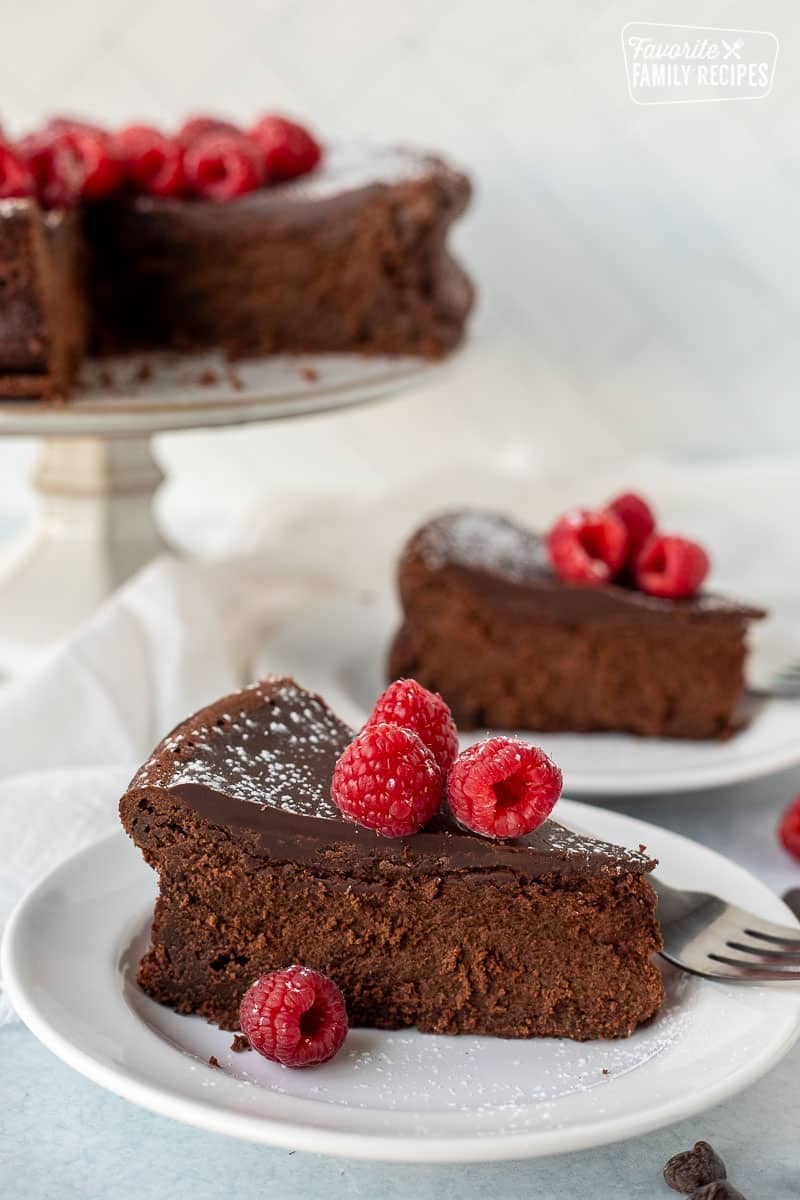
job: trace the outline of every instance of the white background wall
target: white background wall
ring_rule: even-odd
[[[793,0],[736,3],[641,0],[405,0],[397,4],[379,0],[61,0],[5,0],[0,26],[0,112],[15,132],[55,110],[78,112],[115,124],[142,117],[168,123],[188,111],[207,108],[245,119],[262,108],[286,109],[308,119],[327,137],[356,134],[440,146],[470,170],[478,184],[478,198],[456,241],[482,291],[470,352],[436,391],[363,413],[259,429],[163,438],[159,451],[171,471],[167,513],[205,512],[214,526],[240,512],[259,495],[332,486],[373,488],[394,470],[424,468],[457,458],[501,458],[520,471],[607,462],[641,452],[692,458],[795,453],[800,446],[797,383],[800,373],[800,237],[797,229],[800,188],[800,6]],[[620,43],[621,27],[631,19],[772,29],[782,42],[773,93],[764,101],[638,108],[628,97]],[[27,442],[0,445],[0,533],[30,504],[24,481],[33,450]]]

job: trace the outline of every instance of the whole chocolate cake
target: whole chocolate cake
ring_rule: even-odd
[[[447,230],[467,205],[471,187],[466,177],[439,158],[403,149],[344,145],[329,147],[320,165],[308,175],[252,191],[223,203],[203,199],[132,194],[124,190],[71,211],[53,210],[43,215],[36,198],[0,202],[0,396],[65,396],[82,358],[87,322],[90,351],[97,353],[143,350],[224,350],[231,358],[283,351],[310,352],[341,351],[439,357],[460,342],[474,289],[446,249]]]
[[[469,833],[443,814],[411,838],[388,838],[343,819],[329,797],[334,764],[354,734],[320,700],[289,679],[272,679],[220,700],[181,724],[158,748],[137,774],[119,804],[122,823],[160,878],[150,946],[140,965],[138,982],[153,998],[183,1013],[200,1013],[226,1028],[237,1029],[240,999],[256,977],[296,962],[328,974],[345,994],[351,1024],[391,1029],[409,1026],[436,1033],[478,1033],[509,1037],[560,1036],[581,1039],[626,1037],[656,1012],[663,998],[662,977],[650,957],[661,945],[647,873],[656,865],[646,855],[600,842],[548,821],[528,837],[502,842]]]
[[[427,523],[411,537],[398,562],[398,583],[404,617],[389,654],[389,678],[410,677],[445,696],[460,727],[545,731],[626,731],[641,735],[698,739],[724,737],[734,730],[743,689],[747,628],[765,613],[705,591],[677,600],[649,595],[614,582],[597,587],[565,582],[552,571],[542,537],[494,513],[464,511],[444,515]]]

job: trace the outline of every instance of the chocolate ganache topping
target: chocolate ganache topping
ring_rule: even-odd
[[[524,609],[526,597],[535,594],[538,613],[550,605],[553,618],[562,619],[623,615],[627,620],[647,619],[667,612],[695,617],[726,615],[741,619],[753,619],[765,616],[763,611],[706,591],[681,600],[656,597],[616,583],[593,588],[560,580],[551,568],[542,536],[494,512],[463,510],[437,516],[420,528],[410,541],[403,558],[403,565],[417,561],[429,572],[454,572],[465,583],[485,593],[490,591],[495,600],[506,603],[510,611]]]
[[[499,842],[463,830],[444,812],[413,837],[392,840],[344,819],[329,796],[335,762],[354,734],[318,697],[287,678],[265,680],[213,704],[179,726],[160,745],[131,783],[130,791],[159,789],[233,837],[244,840],[272,861],[311,862],[322,869],[340,870],[344,861],[385,862],[420,872],[475,871],[510,872],[534,878],[549,874],[576,876],[649,872],[656,863],[647,856],[575,833],[549,819],[529,837]]]

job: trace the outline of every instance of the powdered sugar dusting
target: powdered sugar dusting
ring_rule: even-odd
[[[538,535],[522,528],[498,514],[476,511],[464,511],[444,515],[430,522],[419,532],[413,547],[432,571],[448,565],[454,565],[493,572],[517,583],[534,578],[551,575],[543,545]]]
[[[566,828],[555,821],[548,821],[546,827],[548,848],[554,852],[569,857],[581,857],[586,859],[587,864],[597,860],[598,855],[606,854],[609,860],[605,868],[607,874],[621,874],[631,870],[637,863],[642,869],[646,869],[652,860],[645,854],[635,850],[625,849],[597,839],[586,833]]]
[[[317,698],[290,681],[268,682],[244,690],[239,696],[246,702],[219,717],[216,722],[182,730],[165,741],[158,753],[143,769],[141,783],[147,784],[166,748],[173,761],[167,776],[160,779],[161,787],[195,783],[225,793],[241,801],[270,806],[293,814],[327,818],[341,817],[328,795],[334,763],[352,737],[352,731]],[[251,702],[254,695],[263,702],[255,706]]]

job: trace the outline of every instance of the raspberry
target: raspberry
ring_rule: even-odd
[[[796,858],[800,860],[800,795],[798,795],[782,816],[778,829],[778,835],[785,849]]]
[[[271,182],[290,179],[308,172],[316,166],[322,155],[321,147],[309,131],[302,126],[278,115],[264,115],[249,132],[249,136],[261,147],[265,161],[266,179]]]
[[[458,752],[458,734],[449,707],[440,695],[429,691],[412,679],[402,679],[394,682],[383,692],[376,702],[366,727],[382,723],[396,725],[415,732],[435,758],[444,778]]]
[[[632,563],[642,546],[655,531],[656,523],[652,510],[646,501],[636,493],[629,492],[619,495],[606,506],[624,523],[628,536],[628,562]]]
[[[538,828],[546,819],[559,797],[562,787],[562,772],[540,749],[514,739],[496,736],[470,747],[459,754],[448,774],[446,792],[450,809],[459,823],[472,831],[493,838],[513,838],[523,836]]]
[[[333,981],[319,971],[302,966],[295,965],[263,976],[253,983],[242,998],[239,1012],[241,1029],[253,1048],[265,1057],[288,1067],[302,1067],[325,1062],[335,1055],[344,1041],[348,1030],[348,1017],[342,993]]]
[[[184,166],[188,188],[193,193],[204,198],[219,201],[229,200],[258,188],[264,177],[264,163],[261,151],[257,144],[244,136],[219,133],[211,133],[199,138],[189,146],[185,153]]]
[[[35,191],[35,179],[24,158],[6,143],[0,140],[0,199],[31,196]]]
[[[696,592],[708,573],[710,564],[707,554],[699,544],[684,538],[668,535],[654,535],[645,544],[636,559],[635,566],[636,585],[645,593],[659,597],[677,599],[689,596]]]
[[[625,563],[627,552],[627,534],[625,526],[617,515],[609,511],[576,510],[568,512],[559,519],[547,535],[547,547],[551,563],[557,574],[565,581],[596,585],[604,584],[613,579]]]
[[[210,133],[241,135],[242,131],[234,124],[223,119],[207,115],[198,115],[185,121],[176,135],[176,139],[182,146],[187,147],[200,138]]]
[[[384,723],[367,726],[345,750],[336,763],[332,781],[332,799],[345,817],[389,837],[405,837],[417,832],[439,810],[442,793],[442,774],[431,752],[413,731]]]
[[[36,193],[43,207],[54,208],[71,207],[77,203],[82,193],[87,171],[83,158],[70,138],[46,129],[23,137],[16,145],[17,153],[25,160],[35,182]]]
[[[115,191],[122,181],[123,174],[122,167],[117,158],[111,137],[101,129],[84,124],[75,123],[71,126],[54,131],[54,135],[63,145],[68,147],[81,164],[82,174],[81,195],[88,199],[99,199]]]
[[[125,176],[136,191],[160,197],[179,196],[184,187],[183,150],[176,140],[167,137],[154,128],[144,125],[132,125],[120,131],[114,139],[115,150],[123,165]]]

